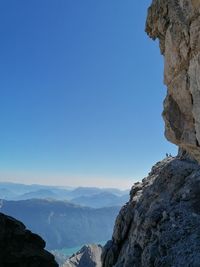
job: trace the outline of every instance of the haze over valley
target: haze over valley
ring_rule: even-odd
[[[112,231],[115,219],[121,206],[128,201],[129,196],[128,192],[113,188],[97,188],[91,187],[67,188],[38,185],[30,185],[11,183],[0,183],[1,212],[14,217],[24,223],[29,229],[38,234],[46,241],[46,245],[48,249],[52,250],[77,247],[85,244],[102,242],[111,238]]]

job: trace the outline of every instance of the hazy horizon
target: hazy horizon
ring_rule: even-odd
[[[87,179],[82,177],[82,179],[79,178],[81,177],[62,177],[62,182],[57,182],[59,177],[51,176],[47,176],[46,178],[43,174],[42,178],[45,180],[41,180],[40,176],[36,176],[30,177],[29,175],[28,180],[26,175],[24,173],[24,180],[23,178],[19,179],[19,175],[18,174],[14,174],[9,177],[7,172],[5,175],[7,177],[3,178],[2,177],[0,173],[0,183],[12,183],[30,185],[38,185],[64,187],[69,187],[73,188],[82,187],[88,187],[109,188],[114,188],[122,190],[130,190],[133,184],[139,180],[128,179],[122,180],[123,179],[109,178],[95,177]],[[49,181],[49,177],[51,177],[50,182],[47,181]],[[16,176],[16,178],[13,177]]]
[[[163,60],[158,48],[158,43],[150,41],[144,32],[147,9],[151,1],[147,0],[139,2],[115,0],[86,1],[44,0],[28,1],[20,0],[18,1],[1,1],[0,6],[0,27],[2,40],[0,44],[0,73],[1,77],[0,84],[1,91],[0,108],[1,120],[0,143],[0,180],[27,183],[36,183],[77,186],[92,186],[130,188],[133,183],[147,176],[153,164],[165,157],[166,153],[176,154],[177,148],[164,139],[164,124],[161,116],[162,104],[166,91],[163,81]]]

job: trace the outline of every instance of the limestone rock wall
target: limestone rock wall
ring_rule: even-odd
[[[153,0],[152,4],[148,11],[148,15],[146,25],[146,31],[150,37],[154,39],[158,38],[159,40],[161,53],[164,55],[164,81],[167,86],[167,95],[164,104],[163,116],[165,121],[165,135],[168,140],[185,150],[194,158],[200,162],[200,0]]]
[[[136,183],[133,187],[130,193],[130,200],[121,210],[117,218],[112,239],[104,248],[102,260],[103,262],[103,267],[180,267],[198,267],[200,263],[200,208],[199,204],[200,196],[200,166],[196,163],[187,159],[185,160],[170,157],[165,159],[154,166],[149,176],[140,183]]]
[[[129,202],[121,210],[116,220],[112,238],[104,248],[102,256],[103,267],[169,267],[173,266],[180,267],[200,266],[200,226],[199,222],[200,216],[199,200],[200,192],[200,152],[200,0],[153,0],[152,4],[149,9],[146,25],[146,31],[152,39],[159,39],[160,49],[164,57],[164,81],[167,86],[167,94],[164,104],[163,116],[165,121],[165,134],[168,140],[180,147],[179,154],[176,158],[169,157],[156,164],[148,176],[140,183],[136,183],[131,190]]]

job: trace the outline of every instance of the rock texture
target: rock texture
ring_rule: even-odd
[[[18,267],[58,267],[58,265],[55,261],[53,256],[48,252],[44,250],[45,242],[37,235],[32,233],[28,230],[26,230],[25,226],[20,222],[11,217],[9,217],[1,213],[0,214],[0,267],[9,267],[13,266]]]
[[[148,177],[141,182],[134,185],[130,193],[130,200],[121,210],[116,221],[112,239],[105,245],[102,256],[103,267],[200,267],[200,164],[200,121],[200,0],[153,0],[152,4],[148,11],[146,31],[151,38],[159,40],[161,52],[164,56],[164,81],[167,86],[167,94],[164,104],[163,116],[165,121],[165,132],[167,139],[180,147],[179,153],[176,158],[168,157],[154,166]]]
[[[200,199],[200,166],[196,163],[192,161],[175,158],[170,157],[156,164],[147,178],[143,179],[142,183],[136,183],[132,188],[130,195],[130,200],[121,210],[117,218],[112,239],[107,244],[104,249],[103,256],[103,267],[190,267],[200,267]]]
[[[160,43],[160,48],[161,52],[164,56],[164,81],[167,86],[167,96],[164,102],[164,110],[163,115],[165,122],[165,134],[168,140],[172,142],[188,152],[194,158],[200,162],[200,0],[154,0],[150,8],[149,8],[146,26],[146,30],[149,36],[154,39],[158,38]]]
[[[101,267],[101,261],[102,247],[99,245],[94,244],[90,245],[87,245],[85,246],[79,251],[67,260],[67,262],[62,266],[65,267]]]

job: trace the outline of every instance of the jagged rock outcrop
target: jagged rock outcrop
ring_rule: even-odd
[[[82,247],[80,251],[70,257],[62,267],[101,267],[101,260],[102,248],[100,245],[92,244],[90,245],[86,245],[83,247]]]
[[[164,56],[164,81],[167,86],[167,96],[164,102],[164,110],[163,115],[165,122],[165,134],[168,140],[190,153],[194,158],[200,162],[200,0],[154,0],[150,8],[149,8],[146,26],[146,31],[150,37],[154,39],[158,38],[160,43],[160,48],[161,52]]]
[[[115,226],[112,240],[108,242],[104,249],[103,256],[103,267],[183,267],[199,267],[200,265],[200,203],[200,167],[196,162],[170,157],[156,164],[147,178],[143,179],[142,183],[136,183],[133,187],[130,193],[130,200],[121,210],[117,218]]]
[[[5,215],[0,212],[0,266],[3,267],[58,267],[58,265],[55,261],[53,256],[48,252],[44,250],[45,242],[37,235],[32,233],[28,230],[26,230],[25,226],[20,222],[11,217]]]

